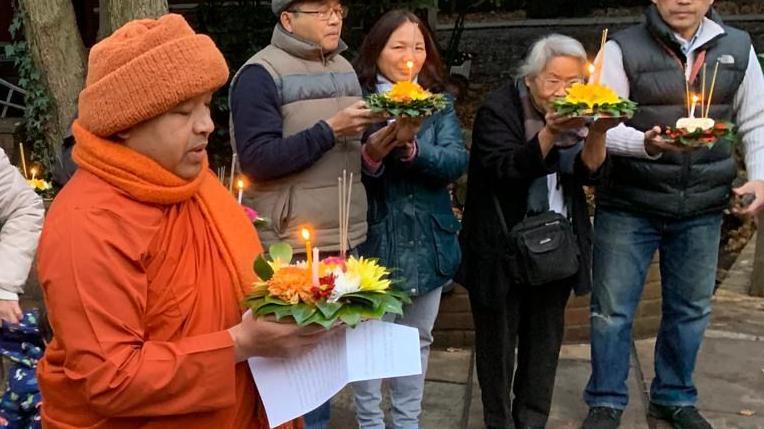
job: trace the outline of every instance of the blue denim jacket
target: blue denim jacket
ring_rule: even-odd
[[[416,139],[418,149],[416,157],[410,161],[400,161],[400,155],[393,152],[385,159],[383,169],[377,178],[365,173],[363,180],[368,196],[368,216],[369,230],[366,242],[359,247],[360,256],[379,258],[381,263],[393,269],[393,277],[405,280],[397,286],[413,295],[422,295],[445,284],[452,278],[460,262],[461,253],[457,237],[461,225],[453,214],[448,185],[464,174],[468,163],[468,153],[464,145],[462,130],[452,104],[447,108],[430,117],[423,123]]]

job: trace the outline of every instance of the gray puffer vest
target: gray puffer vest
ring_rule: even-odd
[[[265,247],[280,241],[290,243],[298,254],[304,249],[299,233],[302,225],[310,225],[315,231],[314,242],[324,251],[338,251],[340,243],[338,178],[346,171],[353,174],[347,242],[352,249],[366,240],[367,228],[367,198],[361,180],[361,144],[359,136],[337,138],[335,146],[324,154],[317,162],[305,170],[274,180],[254,181],[245,194],[244,203],[270,220],[269,226],[258,231]],[[231,84],[232,89],[243,69],[254,64],[264,67],[273,78],[281,98],[280,108],[283,120],[283,136],[287,137],[309,128],[320,121],[328,119],[341,110],[360,100],[362,93],[356,74],[350,63],[339,54],[347,47],[342,43],[334,52],[325,52],[317,45],[298,38],[287,32],[278,23],[274,30],[271,44],[250,58],[235,75]],[[231,122],[232,146],[235,152],[237,146]]]

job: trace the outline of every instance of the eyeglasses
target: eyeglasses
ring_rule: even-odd
[[[299,10],[299,9],[290,10],[287,12],[296,13],[301,13],[306,14],[315,15],[318,20],[323,21],[329,21],[334,14],[341,19],[347,18],[349,10],[346,6],[341,6],[339,7],[326,10],[314,11]]]
[[[564,80],[556,78],[550,77],[546,78],[540,77],[540,80],[545,90],[550,91],[557,90],[561,88],[568,88],[575,84],[584,83],[584,80],[581,78],[575,78],[568,80]]]

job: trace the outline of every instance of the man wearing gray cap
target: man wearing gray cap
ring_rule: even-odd
[[[356,75],[350,63],[340,55],[347,47],[340,39],[343,21],[348,11],[338,0],[308,1],[272,0],[272,9],[280,21],[275,27],[270,45],[257,53],[244,64],[232,79],[230,97],[232,146],[238,157],[242,171],[252,183],[245,195],[244,203],[270,219],[269,225],[258,232],[265,248],[278,241],[288,242],[295,250],[304,249],[299,234],[301,227],[308,223],[314,231],[313,241],[320,247],[324,256],[340,250],[340,237],[345,237],[347,248],[352,249],[366,240],[366,195],[361,182],[361,133],[372,123],[381,119],[370,111],[361,99],[362,92]],[[343,170],[354,175],[347,232],[340,234],[339,209],[337,178],[343,175]],[[329,425],[329,402],[305,416],[307,429],[323,429]]]

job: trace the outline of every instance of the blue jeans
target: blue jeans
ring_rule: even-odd
[[[304,420],[304,429],[328,429],[331,416],[330,400],[328,401],[317,408],[303,416]]]
[[[643,290],[647,269],[656,250],[660,252],[660,269],[662,280],[662,318],[655,348],[655,377],[651,386],[651,401],[660,405],[689,406],[697,403],[697,391],[692,379],[697,356],[710,316],[712,295],[714,289],[722,215],[714,214],[679,220],[648,217],[609,209],[598,209],[595,217],[593,277],[594,281],[591,301],[592,373],[583,398],[590,407],[603,406],[624,409],[628,402],[627,382],[634,315]]]

